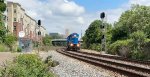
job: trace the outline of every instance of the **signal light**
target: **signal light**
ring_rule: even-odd
[[[101,19],[104,19],[105,17],[105,13],[103,11],[100,16]]]
[[[106,36],[102,35],[102,39],[106,38],[104,37]]]
[[[38,20],[38,25],[41,26],[41,20]]]
[[[101,29],[104,29],[104,25],[100,25]]]

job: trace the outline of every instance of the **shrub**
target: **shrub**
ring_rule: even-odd
[[[52,61],[52,65],[50,66],[54,67],[60,64],[59,63],[58,61]]]
[[[52,56],[48,56],[45,61],[46,64],[51,67],[54,67],[60,64],[59,63],[58,61],[54,61],[50,58],[52,58]]]
[[[143,60],[146,58],[146,55],[140,51],[134,50],[130,53],[130,58],[134,59]]]
[[[52,73],[49,72],[49,68],[45,65],[47,64],[44,64],[38,56],[33,54],[22,54],[24,55],[20,55],[14,59],[13,63],[7,64],[9,66],[4,67],[4,68],[1,72],[1,77],[54,77]]]
[[[4,52],[8,51],[7,47],[5,45],[1,44],[0,45],[0,52]]]
[[[47,63],[52,60],[52,58],[51,60],[52,56],[48,56],[45,60],[45,63]]]
[[[17,52],[22,52],[22,50],[19,46],[17,49]]]
[[[8,46],[10,49],[11,52],[13,50],[13,46],[15,43],[17,39],[14,35],[11,34],[7,35],[4,39],[4,44]]]
[[[97,44],[93,43],[95,44],[91,44],[89,48],[93,50],[100,51],[101,51],[101,44]]]
[[[130,39],[126,40],[119,40],[111,44],[108,49],[108,53],[116,55],[117,55],[121,54],[119,53],[120,51],[119,50],[123,47],[130,48],[130,45],[129,45],[132,40]]]

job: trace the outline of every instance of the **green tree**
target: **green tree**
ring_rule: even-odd
[[[3,2],[6,0],[0,0],[0,11],[3,12],[6,10],[6,4]]]
[[[134,32],[139,31],[139,30],[144,32],[147,36],[149,39],[150,37],[150,6],[145,6],[133,5],[130,10],[128,10],[123,13],[122,14],[119,20],[114,26],[115,26],[112,32],[112,41],[114,42],[121,39],[125,39],[129,38],[130,34],[132,34]]]
[[[5,5],[4,0],[0,0],[0,38],[1,42],[3,42],[5,34],[6,34],[6,30],[3,19],[4,19],[4,17],[2,13],[4,13],[4,12],[6,9],[6,3]]]
[[[109,47],[110,51],[111,52],[115,52],[112,50],[118,51],[121,47],[125,48],[125,47],[127,48],[128,47],[130,51],[127,51],[131,53],[130,54],[131,58],[138,59],[143,59],[141,58],[146,57],[145,55],[145,51],[143,51],[144,49],[142,48],[145,48],[145,44],[149,45],[148,42],[149,44],[150,32],[150,6],[143,6],[137,5],[133,5],[130,10],[128,10],[123,13],[122,14],[118,22],[114,24],[114,28],[111,31],[112,35],[111,40],[112,45],[111,43]],[[123,42],[118,42],[122,40],[124,41],[127,40],[130,39],[131,44],[127,43],[124,42],[125,44],[123,47],[122,44]]]
[[[96,20],[92,22],[89,27],[86,31],[86,32],[83,38],[85,48],[89,48],[92,47],[93,48],[92,44],[93,45],[97,44],[97,45],[101,44],[102,33],[101,29],[102,25],[102,21],[98,20]],[[106,25],[109,33],[109,29],[111,29],[111,25],[107,23],[104,23],[105,27]],[[99,48],[99,47],[98,46],[98,48]]]
[[[43,44],[46,46],[51,46],[52,45],[51,40],[52,38],[48,35],[46,35],[43,39]]]
[[[16,40],[17,40],[15,36],[11,34],[8,35],[4,38],[4,42],[10,49],[11,52],[14,44],[15,44]]]

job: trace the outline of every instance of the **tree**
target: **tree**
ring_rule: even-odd
[[[113,26],[115,26],[112,32],[112,40],[113,42],[121,39],[125,39],[129,38],[130,34],[132,34],[134,32],[138,31],[142,31],[146,34],[149,39],[150,37],[150,11],[149,13],[150,9],[150,6],[145,6],[133,5],[130,10],[128,10],[123,13],[122,14],[119,20],[119,22],[118,22]]]
[[[48,35],[46,35],[43,39],[43,44],[46,46],[51,46],[52,45],[51,41],[51,37]]]
[[[6,4],[3,2],[6,0],[0,0],[0,11],[3,12],[6,10]]]
[[[4,42],[10,49],[11,52],[14,44],[15,44],[16,40],[17,40],[15,36],[11,34],[10,34],[6,36],[5,35]]]
[[[6,3],[5,5],[4,0],[0,0],[0,40],[3,40],[1,42],[5,41],[4,40],[5,34],[6,34],[6,30],[3,19],[4,19],[3,16],[3,14],[2,14],[6,9]]]
[[[128,10],[123,13],[122,14],[118,22],[114,24],[114,27],[111,32],[112,34],[111,43],[110,48],[109,48],[112,53],[114,49],[115,51],[117,51],[122,47],[129,47],[130,51],[127,52],[130,52],[130,57],[136,59],[141,59],[147,57],[145,56],[146,51],[143,51],[145,47],[145,44],[149,45],[148,42],[149,44],[150,34],[150,6],[143,6],[137,5],[133,5],[130,10]],[[128,40],[129,38],[131,43],[130,45],[127,41],[124,46],[121,46],[122,43],[120,42],[121,43],[117,42],[120,41],[124,40],[122,41]],[[116,48],[117,50],[115,50]]]
[[[90,45],[94,44],[92,45],[96,44],[100,44],[101,43],[102,33],[101,29],[102,25],[102,21],[98,20],[96,20],[92,22],[89,27],[86,31],[86,32],[83,38],[84,44],[87,49],[88,47],[89,49]],[[106,25],[109,30],[111,27],[112,26],[107,23],[104,23],[105,27]]]

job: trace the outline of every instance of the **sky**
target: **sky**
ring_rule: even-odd
[[[48,33],[52,33],[54,32],[56,33],[65,34],[65,29],[69,29],[69,33],[71,33],[75,32],[81,34],[81,30],[84,35],[86,29],[89,27],[90,23],[97,19],[100,19],[100,16],[99,16],[101,12],[105,12],[106,13],[106,17],[105,21],[112,24],[115,22],[117,22],[121,14],[125,11],[131,8],[131,4],[136,4],[149,6],[150,4],[150,0],[6,0],[15,2],[20,3],[23,8],[25,9],[27,14],[36,20],[42,20],[42,25],[46,28]]]

